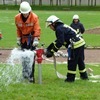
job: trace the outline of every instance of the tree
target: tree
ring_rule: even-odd
[[[50,0],[50,5],[53,5],[53,0]]]
[[[3,4],[5,5],[5,0],[3,0]]]
[[[79,0],[79,6],[81,6],[81,0]]]
[[[96,2],[97,0],[94,1],[94,6],[96,6]]]
[[[70,0],[67,0],[67,5],[70,6]]]
[[[88,0],[88,7],[90,4],[90,0]]]
[[[39,0],[39,5],[42,5],[42,0]]]
[[[20,1],[22,2],[23,0]]]
[[[75,6],[77,6],[77,0],[75,0]]]
[[[17,5],[17,0],[15,0],[15,5]]]
[[[32,5],[35,5],[35,0],[32,0]]]
[[[56,6],[61,5],[61,0],[56,0],[56,5],[58,5]]]
[[[73,3],[72,1],[74,0],[71,0],[71,5],[72,7]]]

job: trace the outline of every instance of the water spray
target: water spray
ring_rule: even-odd
[[[24,81],[22,75],[22,66],[23,58],[25,58],[27,60],[26,65],[30,67],[32,64],[34,60],[33,58],[34,58],[35,53],[34,52],[29,50],[25,50],[23,51],[17,48],[14,48],[11,52],[11,53],[7,60],[6,64],[3,64],[3,67],[0,67],[0,85],[5,85],[6,86],[10,84],[21,83]]]

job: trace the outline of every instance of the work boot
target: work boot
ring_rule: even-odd
[[[66,77],[65,82],[74,82],[75,80],[75,74],[72,74],[68,73],[67,75],[67,79]]]
[[[83,72],[85,73],[80,73],[80,78],[83,80],[89,80],[87,73],[88,72]]]
[[[67,78],[63,81],[67,82],[71,82],[69,83],[75,82],[72,80],[68,80]]]
[[[31,83],[35,83],[35,78],[31,77],[30,79],[29,77],[29,82]]]

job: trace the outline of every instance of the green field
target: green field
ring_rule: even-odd
[[[57,78],[53,65],[54,64],[43,64],[42,67],[42,72],[43,82],[40,86],[38,83],[38,68],[36,64],[36,68],[35,75],[36,80],[36,84],[32,84],[25,82],[21,82],[16,84],[12,84],[12,83],[6,86],[5,85],[7,81],[1,81],[0,79],[0,100],[99,100],[100,98],[100,78],[96,80],[99,80],[99,82],[95,83],[87,81],[79,80],[77,80],[73,83],[66,83],[65,84],[64,79],[61,79]],[[48,17],[53,14],[57,16],[65,23],[69,25],[70,25],[71,21],[72,21],[72,17],[74,14],[78,14],[80,17],[81,22],[83,23],[86,29],[88,29],[98,27],[100,26],[100,12],[98,11],[33,11],[39,16],[41,29],[42,31],[40,43],[45,43],[45,46],[48,46],[55,38],[54,32],[49,29],[50,28],[45,28],[45,21],[47,18]],[[4,48],[5,49],[10,48],[14,49],[13,48],[17,47],[16,42],[16,28],[14,22],[14,17],[18,12],[19,11],[9,10],[0,10],[0,31],[2,32],[3,38],[4,39],[0,40],[0,49]],[[100,34],[85,34],[83,35],[86,42],[86,45],[95,46],[99,46],[100,48]],[[92,68],[94,71],[94,75],[99,75],[100,73],[100,64],[95,64],[91,65],[87,64],[86,67],[88,68]],[[61,74],[66,75],[67,71],[67,68],[65,64],[57,65],[57,69]],[[6,67],[4,67],[5,64],[0,63],[0,76],[1,74],[5,74],[8,75],[8,72],[7,74],[5,73]],[[79,77],[79,73],[77,71],[77,77]],[[89,79],[91,80],[95,80],[95,79]],[[3,70],[1,70],[2,69],[3,67]],[[15,73],[17,72],[12,72]],[[1,79],[1,75],[0,77]]]
[[[74,14],[78,14],[80,17],[81,22],[83,23],[86,29],[88,29],[98,27],[100,26],[100,12],[98,11],[33,11],[39,16],[41,29],[42,31],[40,43],[45,43],[46,46],[55,39],[54,32],[48,28],[45,27],[45,21],[47,18],[48,17],[53,14],[57,16],[65,23],[69,25],[72,21],[72,17]],[[3,39],[0,42],[0,48],[13,48],[17,46],[16,43],[16,28],[14,22],[14,17],[18,12],[19,11],[9,10],[0,10],[0,31],[1,31],[3,35]],[[100,39],[100,35],[96,34],[84,34],[85,42],[86,40],[86,45],[96,46],[100,46],[100,42],[99,44]]]
[[[4,85],[7,83],[4,83],[0,82],[0,100],[99,100],[100,98],[100,94],[99,96],[100,90],[100,83],[94,83],[87,81],[81,80],[77,80],[73,83],[66,83],[65,84],[64,79],[60,79],[56,76],[54,68],[52,64],[43,64],[42,67],[42,85],[38,84],[38,68],[36,64],[36,68],[35,75],[36,80],[36,84],[33,84],[25,82],[15,84],[11,84],[7,86]],[[67,69],[65,64],[60,64],[62,65],[57,65],[57,68],[60,73],[64,75],[66,75]],[[100,65],[96,64],[98,65],[86,65],[88,69],[89,67],[92,68],[94,71],[94,75],[99,75]],[[77,77],[79,77],[79,73],[77,71]],[[6,70],[4,68],[2,73]],[[1,67],[4,65],[0,64]],[[95,79],[89,79],[91,80],[95,80]],[[100,82],[100,77],[99,80]]]

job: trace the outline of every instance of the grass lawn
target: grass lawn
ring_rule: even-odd
[[[54,41],[55,38],[54,33],[53,31],[47,28],[45,28],[45,21],[49,16],[54,14],[55,15],[59,17],[63,22],[69,25],[72,21],[72,17],[74,14],[78,14],[80,17],[81,22],[83,23],[86,29],[92,28],[100,26],[100,12],[98,11],[33,11],[39,16],[41,29],[42,31],[40,43],[45,43],[46,46],[53,41]],[[13,48],[17,46],[16,43],[16,28],[14,22],[14,17],[18,12],[19,11],[7,10],[0,10],[0,31],[2,32],[3,38],[0,42],[0,48]],[[87,45],[96,46],[100,46],[99,42],[100,40],[100,35],[94,34],[84,34],[84,37],[87,43]]]
[[[100,90],[100,83],[94,83],[87,81],[81,80],[77,80],[73,83],[66,83],[65,84],[64,79],[60,79],[56,77],[55,71],[52,64],[43,64],[42,67],[42,82],[43,82],[40,86],[38,83],[38,67],[36,66],[35,76],[36,78],[36,84],[33,84],[25,82],[15,84],[11,84],[7,86],[4,85],[5,83],[0,82],[0,100],[99,100],[100,98],[100,94],[99,96]],[[57,68],[60,73],[64,75],[66,75],[67,69],[65,64],[60,64],[62,65],[57,65]],[[96,75],[99,74],[100,66],[100,64],[95,65],[95,68],[94,65],[86,65],[87,68],[92,68],[94,70],[94,74]],[[0,64],[0,68],[3,67],[3,64]],[[77,77],[79,77],[79,73],[77,71]],[[4,69],[2,73],[5,72],[5,69]]]
[[[36,84],[31,84],[26,82],[22,82],[14,84],[12,84],[12,83],[7,86],[5,86],[5,83],[9,81],[8,80],[4,81],[0,80],[0,96],[0,100],[99,100],[100,98],[100,83],[93,83],[88,81],[78,80],[77,80],[73,83],[66,83],[65,84],[64,79],[60,79],[56,76],[54,68],[52,64],[43,64],[42,66],[42,70],[43,84],[39,85],[38,82],[38,68],[36,64],[36,68],[35,75],[36,80]],[[39,17],[42,31],[40,43],[45,43],[46,46],[50,43],[55,39],[54,32],[47,28],[45,28],[45,21],[47,17],[53,14],[57,16],[65,23],[69,25],[70,24],[72,20],[72,16],[77,13],[78,14],[79,14],[81,21],[84,25],[86,29],[92,28],[100,26],[100,12],[96,11],[72,11],[34,11]],[[14,17],[18,12],[19,11],[5,10],[0,10],[0,31],[1,31],[3,35],[3,39],[1,40],[0,41],[0,48],[12,48],[17,47],[16,42],[16,28],[14,22]],[[98,46],[100,46],[100,35],[94,34],[84,34],[84,37],[86,41],[87,45]],[[98,75],[99,73],[100,68],[100,64],[94,65],[89,65],[89,64],[85,66],[88,68],[92,68],[94,71],[94,75]],[[66,75],[67,69],[65,64],[60,64],[62,65],[57,65],[57,70],[64,75]],[[3,74],[7,75],[9,74],[5,73],[6,67],[4,67],[4,64],[0,63],[0,75],[0,79],[2,78],[1,75]],[[14,70],[13,72],[15,76],[16,70],[19,75],[20,69],[18,73],[17,68],[14,73]],[[77,71],[77,77],[79,77],[79,73]],[[95,79],[91,79],[89,80],[93,80]],[[2,69],[3,67],[3,70],[1,70]]]

